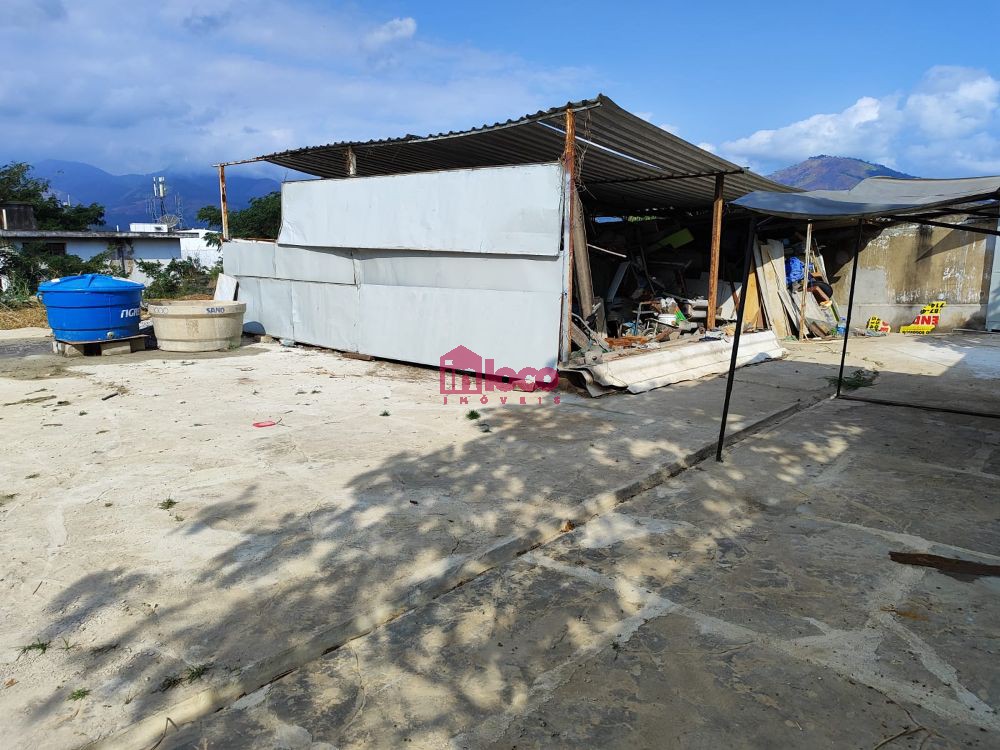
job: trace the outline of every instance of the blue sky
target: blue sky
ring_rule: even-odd
[[[1000,65],[993,58],[991,36],[1000,19],[1000,4],[981,3],[972,11],[957,12],[929,2],[805,2],[505,3],[372,1],[361,3],[255,0],[162,0],[156,4],[100,0],[6,0],[0,44],[18,74],[0,77],[0,158],[32,161],[47,157],[87,161],[115,173],[152,171],[167,166],[198,166],[301,145],[464,128],[603,93],[654,123],[743,164],[767,173],[818,152],[862,157],[923,177],[1000,173]]]

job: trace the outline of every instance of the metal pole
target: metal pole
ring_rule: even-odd
[[[736,327],[727,382],[716,457],[717,462],[722,462],[722,457],[728,417],[738,353],[738,349],[742,331],[750,274],[753,243],[755,239],[755,233],[757,222],[757,217],[752,215],[748,229],[748,236],[745,255],[741,294],[737,314]]]
[[[854,251],[853,264],[850,284],[849,297],[841,359],[838,376],[836,395],[838,399],[841,395],[841,391],[849,339],[851,332],[851,321],[856,279],[858,264],[858,258],[860,253],[864,224],[863,219],[859,219],[857,235]]]
[[[220,194],[221,228],[222,230],[222,240],[225,241],[229,240],[229,229],[227,200],[225,176],[225,165],[220,164],[218,167]]]
[[[810,255],[813,225],[811,220],[807,225],[805,244],[805,267],[802,292],[800,300],[799,337],[799,341],[804,341],[806,337],[806,296],[808,292]]]

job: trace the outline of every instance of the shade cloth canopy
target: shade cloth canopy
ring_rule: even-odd
[[[758,213],[793,219],[816,220],[892,216],[909,214],[926,209],[949,207],[983,200],[996,199],[1000,194],[1000,177],[985,177],[950,179],[902,179],[883,177],[874,177],[863,180],[850,190],[819,190],[796,193],[757,190],[735,200],[734,204]]]

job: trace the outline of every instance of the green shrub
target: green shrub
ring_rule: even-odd
[[[154,261],[137,260],[136,264],[140,271],[148,277],[145,294],[148,299],[180,298],[196,295],[209,295],[213,294],[217,277],[222,271],[221,261],[211,268],[202,265],[197,258],[181,260],[175,259],[164,265]]]

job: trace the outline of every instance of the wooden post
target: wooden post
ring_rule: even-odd
[[[225,165],[220,164],[218,167],[220,194],[221,223],[222,233],[222,240],[227,241],[229,237],[228,210],[225,177]]]
[[[570,350],[572,323],[573,287],[574,265],[574,232],[576,201],[575,149],[575,117],[572,110],[567,108],[566,112],[564,153],[563,160],[568,180],[568,235],[567,260],[569,271],[567,275],[566,306],[564,328],[564,351],[568,357]]]
[[[800,341],[804,341],[806,337],[806,297],[808,293],[810,254],[812,239],[813,224],[810,221],[807,225],[807,229],[805,241],[805,267],[802,291],[800,301],[799,329],[798,333]]]
[[[718,291],[723,204],[724,182],[725,178],[724,174],[716,174],[712,219],[712,228],[710,252],[710,263],[706,325],[708,329],[716,328],[716,314]],[[745,296],[745,289],[740,292]]]
[[[357,174],[357,163],[355,154],[352,147],[348,146],[345,155],[345,167],[349,177],[355,177]]]

